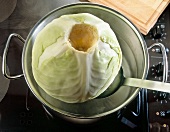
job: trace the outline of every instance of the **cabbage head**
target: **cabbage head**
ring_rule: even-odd
[[[87,13],[82,13],[78,14],[74,14],[64,15],[60,17],[55,19],[44,27],[37,35],[33,46],[32,55],[32,67],[33,75],[38,85],[49,95],[61,101],[69,103],[73,103],[84,102],[97,97],[107,89],[113,81],[119,70],[121,66],[122,60],[122,53],[117,39],[109,24],[105,22],[99,18],[91,14]]]

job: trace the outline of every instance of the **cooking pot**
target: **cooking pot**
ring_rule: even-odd
[[[71,117],[82,118],[92,118],[101,117],[112,113],[117,111],[121,109],[127,105],[139,94],[140,88],[124,86],[118,86],[120,87],[109,96],[100,97],[81,103],[66,103],[56,99],[50,96],[43,91],[38,85],[35,80],[33,76],[31,63],[32,61],[32,48],[34,44],[35,39],[38,33],[49,23],[54,19],[66,14],[85,13],[90,13],[102,19],[106,22],[109,23],[112,29],[115,33],[119,42],[123,55],[122,66],[127,77],[135,78],[146,79],[148,71],[149,65],[148,66],[149,59],[148,50],[155,45],[150,46],[148,49],[143,38],[143,37],[139,31],[131,21],[130,21],[124,16],[118,12],[112,9],[102,5],[89,3],[81,3],[77,3],[64,6],[56,9],[52,11],[37,22],[35,26],[34,26],[25,40],[17,34],[11,34],[8,39],[4,52],[3,57],[3,72],[4,76],[10,79],[18,78],[24,75],[26,81],[31,91],[42,104],[57,113]],[[23,74],[21,75],[11,76],[7,74],[6,69],[6,58],[10,41],[12,37],[16,37],[24,43],[24,46],[22,54],[22,64]],[[166,81],[167,76],[166,65],[164,67],[164,77],[163,81]],[[156,45],[163,47],[161,49],[165,50],[162,44]]]

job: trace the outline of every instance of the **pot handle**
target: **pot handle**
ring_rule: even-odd
[[[162,43],[156,43],[152,44],[152,45],[148,47],[148,50],[152,49],[154,46],[157,46],[161,48],[161,50],[163,58],[163,75],[162,82],[167,82],[168,74],[168,62],[167,55],[165,47]]]
[[[168,72],[168,62],[165,46],[161,43],[155,43],[153,44],[147,48],[149,50],[156,46],[160,47],[162,52],[163,60],[164,67],[163,68],[163,77],[162,82],[167,82]],[[137,111],[135,112],[132,110],[130,110],[133,115],[135,116],[139,116],[141,107],[141,102],[140,100],[137,106]]]
[[[23,74],[11,76],[12,75],[8,75],[7,70],[7,63],[6,65],[7,61],[7,55],[9,47],[10,42],[13,37],[15,37],[21,41],[23,43],[25,43],[25,40],[19,35],[15,33],[14,33],[10,34],[10,36],[8,38],[6,45],[4,49],[2,61],[2,74],[8,79],[17,79],[22,77],[23,75]]]

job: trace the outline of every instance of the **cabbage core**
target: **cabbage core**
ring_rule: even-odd
[[[98,37],[98,32],[96,27],[88,24],[82,23],[84,24],[78,24],[74,25],[71,31],[69,38],[72,46],[77,50],[82,51],[86,51],[90,48],[97,43],[99,36]]]

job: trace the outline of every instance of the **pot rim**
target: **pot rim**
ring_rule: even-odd
[[[77,2],[79,3],[74,3],[62,6],[53,10],[40,19],[34,26],[29,33],[26,39],[22,54],[22,67],[25,79],[29,87],[32,92],[41,103],[55,111],[65,115],[68,116],[80,118],[92,118],[101,117],[110,114],[119,110],[124,107],[135,98],[138,94],[140,90],[140,88],[136,88],[135,93],[134,91],[130,98],[127,99],[124,103],[112,110],[102,113],[87,117],[76,115],[73,114],[68,112],[63,111],[59,109],[56,109],[56,107],[51,106],[47,101],[40,96],[37,96],[37,91],[33,90],[33,84],[29,83],[31,82],[31,79],[27,76],[28,70],[27,72],[28,68],[25,59],[27,57],[25,57],[27,50],[27,46],[29,42],[31,37],[34,33],[35,29],[43,23],[46,18],[47,18],[55,12],[64,8],[75,6],[89,6],[95,8],[99,8],[108,12],[112,13],[120,18],[128,24],[133,30],[137,36],[140,42],[141,44],[142,42],[142,48],[145,58],[144,69],[142,79],[146,78],[147,76],[149,66],[148,64],[149,60],[147,47],[144,39],[142,35],[139,31],[137,27],[126,17],[117,11],[115,10],[100,4],[85,2]]]

